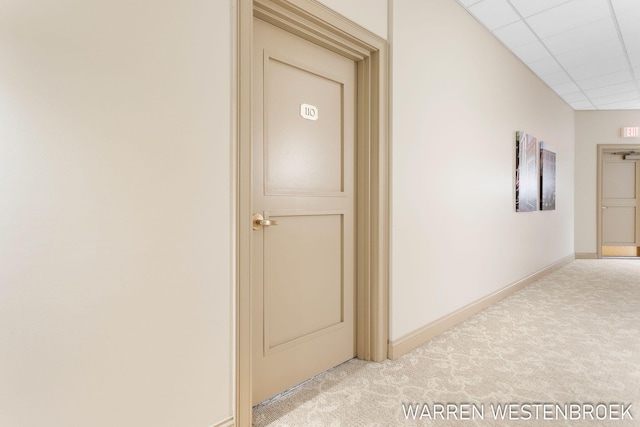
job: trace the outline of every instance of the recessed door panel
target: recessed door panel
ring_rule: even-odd
[[[343,143],[342,139],[343,91],[343,84],[325,76],[319,75],[300,64],[286,63],[273,57],[267,51],[265,59],[265,99],[267,106],[265,113],[265,185],[267,194],[290,193],[294,192],[310,194],[332,192],[339,193],[343,191]]]
[[[617,207],[610,207],[603,212],[603,228],[607,231],[604,245],[610,246],[623,245],[635,245],[636,237],[636,229],[635,225],[636,211],[636,207],[615,206]]]
[[[606,199],[628,199],[635,200],[636,196],[636,171],[637,163],[634,161],[621,162],[620,160],[613,162],[605,162],[603,165],[603,197]]]
[[[264,238],[264,255],[265,263],[264,280],[265,302],[265,351],[272,350],[280,345],[305,338],[341,324],[344,318],[343,305],[344,300],[342,243],[344,238],[342,214],[316,214],[288,216],[282,216],[270,214],[270,218],[277,219],[279,226],[266,230]]]

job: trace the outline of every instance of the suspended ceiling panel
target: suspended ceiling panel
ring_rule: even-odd
[[[640,109],[640,0],[456,0],[473,16],[486,27],[506,46],[570,105],[577,110],[599,110]]]

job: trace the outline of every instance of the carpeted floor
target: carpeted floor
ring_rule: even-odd
[[[500,302],[395,361],[376,363],[351,360],[254,409],[254,426],[350,427],[355,426],[549,426],[640,426],[640,260],[577,260]]]

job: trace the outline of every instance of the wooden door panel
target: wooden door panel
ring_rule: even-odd
[[[265,306],[265,351],[271,350],[279,345],[304,338],[342,323],[344,319],[343,253],[342,246],[344,238],[343,214],[298,214],[288,216],[268,215],[278,221],[279,226],[271,228],[265,232],[264,243],[265,265],[264,278]]]
[[[603,166],[603,199],[622,199],[635,200],[636,196],[636,162],[632,161],[623,162],[618,161],[614,162],[605,162]]]
[[[626,160],[622,154],[603,154],[602,166],[602,246],[638,246],[638,237],[637,222],[638,218],[637,203],[637,185],[639,177],[638,170],[638,161]]]
[[[343,84],[309,69],[310,67],[292,61],[285,63],[285,59],[278,59],[266,51],[264,76],[265,84],[265,184],[266,194],[271,195],[294,193],[343,193],[344,171],[344,148],[342,131],[343,107]],[[301,108],[313,109],[313,117],[306,119],[301,116]]]
[[[636,207],[624,206],[617,206],[615,207],[610,207],[603,212],[603,227],[606,231],[603,245],[609,246],[628,245],[635,245],[636,239],[636,229],[635,225],[636,211]]]
[[[254,19],[254,79],[252,169],[253,183],[252,204],[254,213],[261,213],[272,225],[252,231],[253,403],[257,403],[355,356],[355,172],[356,64],[351,60],[257,19]]]

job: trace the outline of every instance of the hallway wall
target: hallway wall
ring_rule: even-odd
[[[640,144],[640,138],[621,138],[620,129],[624,127],[640,126],[640,110],[618,110],[616,111],[576,111],[575,131],[576,137],[576,149],[575,206],[576,210],[575,227],[575,253],[593,256],[597,254],[597,145],[602,144]]]
[[[207,427],[233,415],[232,323],[231,114],[231,45],[232,1],[185,0],[178,2],[60,0],[55,2],[8,0],[1,3],[0,24],[0,425],[8,427],[133,426],[176,427]]]
[[[396,340],[444,316],[573,254],[574,228],[573,188],[574,180],[574,111],[453,0],[393,0],[393,129],[392,284],[391,339]],[[514,204],[515,133],[518,129],[525,131],[553,146],[557,154],[557,210],[516,214]]]
[[[388,7],[387,0],[317,0],[321,3],[347,18],[357,23],[361,26],[387,40],[387,28],[388,22],[387,17]]]
[[[7,0],[0,15],[0,277],[0,426],[211,426],[232,417],[234,404],[234,260],[232,102],[232,28],[235,0],[216,1],[192,0],[151,5],[141,0],[98,2],[60,0],[53,5],[21,0]],[[394,0],[393,34],[388,34],[386,0],[320,1],[381,36],[394,36],[393,73],[392,340],[573,253],[573,112],[452,0]],[[513,205],[514,132],[522,128],[555,146],[558,156],[558,210],[515,215]]]

